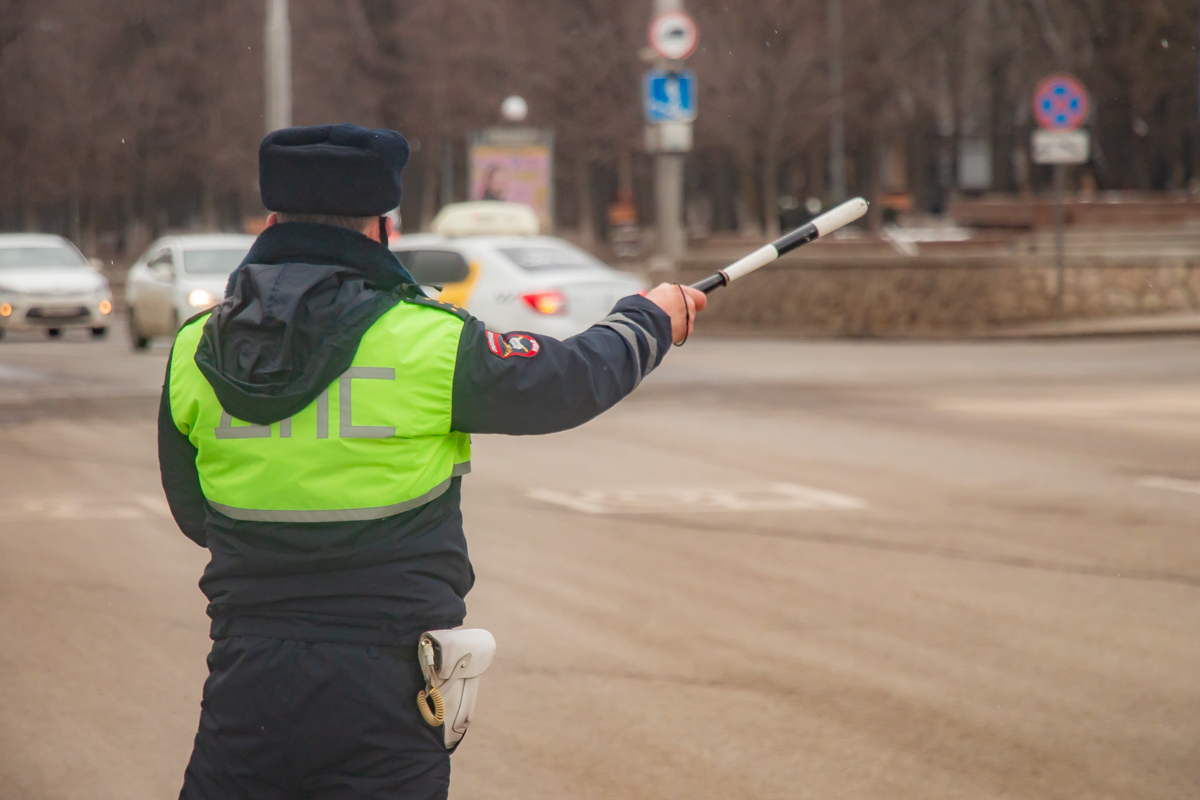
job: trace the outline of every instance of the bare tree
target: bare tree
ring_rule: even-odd
[[[166,225],[228,225],[255,208],[255,155],[262,128],[261,4],[222,0],[0,0],[0,225],[60,230],[90,247],[102,229],[152,232]],[[1200,178],[1200,130],[1197,102],[1195,0],[844,0],[845,110],[851,189],[877,195],[902,172],[927,204],[953,181],[953,152],[961,136],[991,142],[998,190],[1037,188],[1046,176],[1020,166],[1031,127],[1030,94],[1039,77],[1064,68],[1082,77],[1094,96],[1095,183],[1102,189],[1181,189]],[[497,123],[500,99],[516,92],[531,101],[531,124],[555,129],[565,212],[590,240],[599,192],[640,140],[640,58],[648,8],[644,0],[550,0],[535,4],[509,0],[295,0],[295,119],[301,124],[343,120],[394,127],[409,135],[415,150],[406,202],[433,211],[439,194],[461,197],[461,189],[439,177],[446,161],[459,172],[467,132]],[[736,7],[722,0],[691,0],[703,40],[691,63],[700,76],[701,100],[691,171],[724,176],[732,163],[769,234],[777,228],[778,191],[803,171],[810,190],[820,194],[828,146],[828,59],[823,0],[766,0]]]
[[[696,7],[699,23],[706,32],[703,48],[695,59],[703,93],[703,113],[698,120],[698,132],[701,142],[715,141],[732,153],[742,172],[757,173],[765,231],[769,238],[779,236],[778,178],[781,165],[809,146],[826,129],[830,108],[823,77],[825,52],[813,21],[820,18],[821,5],[813,0],[770,0],[731,9],[728,4],[712,0]]]

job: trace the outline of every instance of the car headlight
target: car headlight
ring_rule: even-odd
[[[210,292],[202,289],[194,289],[188,295],[187,299],[190,306],[197,308],[205,308],[216,304],[217,300]]]
[[[105,283],[93,291],[93,299],[98,300],[97,309],[101,315],[107,315],[113,312],[112,294],[109,286]]]
[[[14,310],[12,303],[16,298],[16,294],[10,290],[0,287],[0,318],[6,318],[12,315]]]

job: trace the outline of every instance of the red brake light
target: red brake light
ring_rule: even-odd
[[[565,314],[567,310],[567,304],[566,299],[561,292],[551,290],[522,295],[521,299],[533,309],[539,313],[548,315]]]

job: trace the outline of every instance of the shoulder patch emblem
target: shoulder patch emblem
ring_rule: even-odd
[[[540,353],[540,344],[532,335],[518,333],[505,335],[486,330],[485,335],[491,352],[502,359],[514,356],[526,358],[532,358]]]

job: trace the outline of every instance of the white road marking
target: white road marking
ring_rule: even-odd
[[[19,367],[15,367],[5,364],[0,364],[0,382],[17,383],[30,383],[44,381],[46,376],[38,372]]]
[[[155,515],[167,518],[172,518],[172,513],[164,495],[156,495],[142,494],[134,497],[134,502],[141,508]]]
[[[537,488],[527,493],[528,498],[589,514],[708,512],[741,512],[807,510],[858,510],[867,508],[866,500],[836,492],[790,483],[774,483],[747,488],[667,487],[643,486],[586,490],[575,492]]]
[[[127,520],[170,517],[170,511],[164,497],[147,494],[141,494],[125,499],[74,496],[27,498],[0,501],[0,520],[9,521],[34,520],[59,521]]]
[[[1168,490],[1191,494],[1200,495],[1200,481],[1188,480],[1157,476],[1150,476],[1138,480],[1137,485],[1144,487]]]
[[[1179,388],[1113,389],[1083,393],[1060,393],[1051,397],[1032,397],[952,398],[936,400],[933,404],[935,408],[968,415],[1019,418],[1051,418],[1093,420],[1122,419],[1137,415],[1194,418],[1200,416],[1200,391],[1192,387]]]

